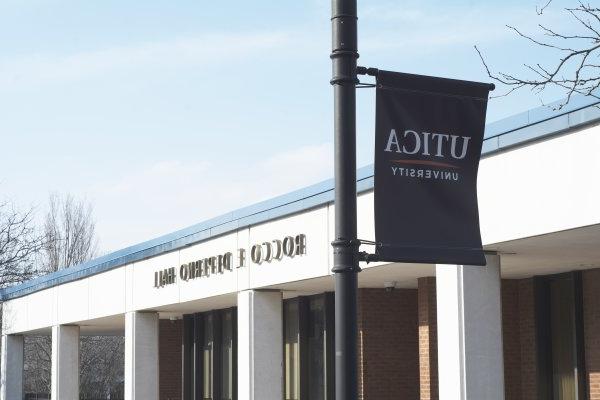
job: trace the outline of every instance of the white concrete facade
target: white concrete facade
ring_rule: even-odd
[[[0,378],[0,400],[22,399],[23,395],[23,372],[24,350],[24,338],[20,335],[2,335],[1,349],[0,370],[3,374]]]
[[[282,320],[282,295],[280,291],[266,291],[248,290],[238,293],[238,376],[239,400],[279,400],[283,398],[283,346],[273,346],[273,343],[283,343]]]
[[[128,312],[125,317],[125,400],[158,400],[159,390],[158,381],[159,377],[158,336],[159,331],[158,327],[159,321],[157,313],[145,312]]]
[[[79,400],[79,371],[80,331],[80,327],[75,325],[59,325],[52,327],[51,393],[52,399]]]
[[[496,255],[486,255],[487,266],[438,265],[436,269],[438,360],[439,388],[440,400],[462,400],[473,399],[504,400],[504,372],[502,338],[500,257]]]

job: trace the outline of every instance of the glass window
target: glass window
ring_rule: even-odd
[[[553,385],[554,399],[559,400],[577,400],[576,380],[577,370],[576,364],[577,360],[575,336],[574,302],[573,283],[571,279],[558,279],[550,282],[551,311],[552,309],[551,322],[553,378]]]
[[[309,311],[308,348],[308,389],[309,393],[308,398],[312,400],[325,400],[325,375],[326,371],[325,364],[325,352],[326,348],[325,343],[325,296],[321,296],[310,299]]]
[[[284,304],[284,324],[285,328],[284,337],[285,376],[285,400],[299,400],[300,392],[300,375],[299,342],[299,309],[297,300],[289,301]]]
[[[233,400],[233,367],[234,363],[233,359],[234,355],[233,330],[233,310],[225,310],[222,315],[222,319],[221,358],[221,395],[223,400]]]
[[[183,353],[184,355],[182,376],[183,398],[209,400],[237,400],[237,315],[235,307],[228,309],[184,315]]]
[[[204,330],[202,358],[203,360],[203,400],[213,400],[213,354],[214,342],[213,315],[210,313],[206,313],[204,317]]]
[[[295,298],[284,302],[284,318],[285,395],[284,400],[333,400],[335,396],[334,385],[333,319],[333,297],[327,294],[314,296]]]
[[[536,320],[538,356],[537,365],[539,372],[538,392],[541,397],[553,400],[583,400],[587,398],[587,385],[585,377],[585,367],[583,357],[583,327],[581,281],[581,273],[573,272],[536,278]]]

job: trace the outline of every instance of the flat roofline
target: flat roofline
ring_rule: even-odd
[[[334,182],[332,178],[322,182],[236,210],[191,226],[114,252],[73,267],[67,268],[0,290],[0,302],[24,296],[34,292],[87,277],[129,264],[205,241],[217,236],[334,202]],[[555,109],[561,102],[535,108],[486,125],[482,154],[483,158],[498,152],[556,135],[600,121],[600,101],[594,98],[581,96],[572,98],[570,103],[559,109]],[[357,170],[357,192],[362,193],[373,189],[373,164]]]

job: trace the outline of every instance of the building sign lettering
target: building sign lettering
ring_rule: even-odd
[[[176,283],[178,277],[183,282],[195,279],[202,278],[207,278],[213,275],[223,274],[236,268],[246,267],[248,258],[246,254],[246,249],[240,248],[235,252],[236,256],[236,260],[234,260],[234,254],[229,252],[200,259],[179,265],[178,270],[175,266],[155,271],[154,276],[154,287],[159,288]],[[265,262],[270,263],[276,261],[281,261],[285,258],[291,258],[302,255],[306,253],[306,234],[299,234],[295,236],[287,236],[281,239],[277,239],[255,244],[250,248],[250,255],[249,260],[254,264],[259,265]]]

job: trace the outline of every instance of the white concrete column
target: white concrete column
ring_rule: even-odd
[[[283,351],[282,294],[278,291],[269,291],[249,290],[238,293],[238,400],[281,400],[283,396]]]
[[[63,400],[79,400],[79,360],[80,338],[80,330],[79,326],[59,325],[52,327],[52,347],[51,380],[51,398]]]
[[[125,316],[125,368],[124,372],[125,388],[125,400],[158,400],[159,396],[159,322],[158,313],[150,312],[127,312]]]
[[[2,335],[1,343],[0,378],[0,400],[22,399],[23,395],[24,338],[20,335]]]
[[[440,400],[504,400],[504,380],[501,301],[500,257],[496,255],[486,255],[487,266],[436,265],[436,272],[439,388]]]

